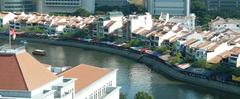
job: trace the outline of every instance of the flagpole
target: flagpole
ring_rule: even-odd
[[[11,32],[9,28],[9,47],[11,50],[11,37],[10,32]]]

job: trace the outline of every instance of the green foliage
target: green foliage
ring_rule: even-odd
[[[101,6],[96,8],[96,13],[95,14],[97,15],[102,14],[108,12],[115,11],[119,11],[123,12],[124,15],[126,15],[130,14],[134,12],[139,13],[145,13],[145,10],[143,5],[128,4],[130,5],[121,7],[117,6]]]
[[[22,32],[31,33],[45,33],[45,30],[38,27],[24,27],[26,28],[22,28],[18,31]]]
[[[0,26],[0,32],[4,32],[8,31],[8,29],[9,25],[3,25],[5,26]]]
[[[145,9],[143,5],[138,5],[130,4],[130,9],[129,7],[130,11],[130,12],[134,12],[143,14],[143,12],[144,14],[146,10]]]
[[[125,95],[125,93],[124,95],[121,91],[120,94],[120,99],[127,99]]]
[[[72,13],[71,15],[76,16],[78,16],[87,17],[91,15],[92,14],[87,11],[83,9],[79,8],[79,9]]]
[[[105,15],[106,13],[107,12],[101,11],[95,11],[95,15]]]
[[[221,9],[217,11],[213,10],[215,11],[208,11],[207,7],[207,3],[206,5],[205,0],[192,0],[191,5],[191,12],[196,14],[197,17],[196,20],[197,25],[201,25],[204,30],[207,30],[208,28],[208,24],[211,20],[212,19],[216,18],[218,16],[225,18],[240,18],[240,10],[226,9]]]
[[[236,77],[240,77],[240,68],[236,68],[238,69],[233,70],[233,75],[238,76]]]
[[[101,41],[109,41],[113,42],[117,40],[119,38],[115,36],[106,36],[103,38],[101,38]]]
[[[233,73],[234,69],[231,68],[226,66],[218,65],[217,68],[214,69],[214,72],[217,74],[232,73]]]
[[[62,38],[65,38],[66,39],[74,37],[75,33],[73,32],[65,32],[64,34],[63,32]]]
[[[182,54],[181,53],[177,53],[172,59],[171,62],[172,64],[176,64],[181,62],[182,58]]]
[[[141,91],[142,92],[138,92],[135,96],[134,99],[154,99],[153,96],[152,96],[145,92]]]
[[[155,49],[155,51],[159,52],[163,54],[168,54],[170,51],[170,46],[165,45],[161,45],[161,46]]]
[[[135,47],[142,46],[142,42],[140,40],[134,39],[132,40],[128,43],[128,46],[132,47],[133,45]]]
[[[205,4],[204,0],[192,0],[191,9],[191,10],[195,12],[200,11],[206,11],[207,9],[206,2]]]
[[[105,13],[104,14],[108,12],[115,11],[120,11],[124,13],[125,14],[129,14],[129,12],[127,8],[128,7],[111,6],[101,6],[96,8],[96,13],[94,14],[98,15],[100,13],[101,14]]]
[[[207,59],[199,59],[193,63],[192,66],[194,67],[207,69],[211,70],[215,70],[217,67],[217,65],[210,64],[205,60]]]

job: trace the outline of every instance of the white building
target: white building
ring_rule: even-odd
[[[14,50],[0,50],[0,81],[1,79],[0,88],[0,98],[3,99],[119,99],[119,92],[120,88],[116,86],[116,76],[117,70],[113,69],[100,68],[83,64],[64,71],[58,71],[56,76],[56,68],[52,73],[51,71],[53,70],[49,65],[40,63],[29,54],[22,48],[19,48]]]
[[[146,15],[130,15],[128,16],[129,24],[128,24],[130,28],[131,32],[132,32],[140,27],[142,27],[148,30],[151,30],[153,25],[153,22],[152,15],[148,13],[144,14]]]
[[[37,12],[42,13],[71,13],[75,11],[80,8],[84,9],[89,12],[92,13],[94,13],[95,9],[95,0],[38,0],[37,7]]]
[[[147,11],[153,15],[160,15],[163,11],[164,13],[168,13],[172,16],[189,16],[190,12],[190,0],[144,0],[144,5],[147,10]]]
[[[122,31],[121,31],[123,27],[124,17],[123,13],[121,12],[108,12],[106,16],[102,16],[98,18],[98,19],[94,21],[94,24],[93,29],[94,27],[93,35],[94,37],[98,36],[103,37],[108,35],[112,35],[120,37],[122,36]]]
[[[220,17],[216,17],[216,19],[212,20],[209,24],[210,30],[218,32],[220,32],[224,31],[228,29],[232,30],[236,32],[240,32],[240,20],[236,19],[231,19],[227,18],[229,19],[224,19]]]
[[[75,67],[71,69],[59,74],[59,76],[61,76],[73,78],[77,78],[76,82],[75,83],[75,88],[76,92],[75,97],[77,99],[119,99],[119,94],[120,88],[115,84],[117,84],[116,80],[117,70],[113,69],[100,68],[91,66],[89,65],[82,64],[80,65]]]
[[[1,82],[0,85],[0,98],[3,99],[57,99],[73,99],[74,97],[75,92],[74,83],[75,79],[69,78],[58,77],[52,73],[47,69],[45,64],[40,63],[24,50],[15,50],[1,51],[0,54],[0,72],[0,78]]]
[[[0,26],[2,26],[8,24],[10,20],[14,19],[15,15],[13,13],[7,12],[1,12],[0,15]]]
[[[168,13],[161,13],[159,19],[159,20],[169,22],[173,22],[178,24],[178,26],[179,26],[186,29],[191,30],[189,31],[195,30],[195,24],[196,18],[195,14],[191,14],[188,16],[174,16],[170,17]]]

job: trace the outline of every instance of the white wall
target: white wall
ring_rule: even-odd
[[[238,55],[236,67],[240,67],[240,55]]]
[[[151,29],[153,24],[152,17],[150,14],[146,14],[148,15],[144,15],[136,16],[136,18],[133,18],[130,20],[131,24],[130,22],[131,26],[130,25],[131,32],[132,32],[140,27],[142,27],[148,30],[150,30]]]
[[[86,87],[80,91],[76,93],[76,99],[85,99],[85,98],[89,99],[89,97],[92,93],[94,97],[94,94],[95,90],[98,94],[99,88],[102,92],[104,86],[107,87],[109,86],[110,87],[116,87],[116,80],[117,70],[114,70],[102,78],[98,80],[90,85]],[[108,84],[111,80],[112,82],[112,86],[110,86]],[[109,99],[116,99],[118,98],[114,98],[118,96],[113,96],[113,97]],[[100,97],[96,98],[99,99],[99,98]]]
[[[119,99],[120,93],[120,87],[118,87],[113,90],[113,91],[103,98],[104,99]]]
[[[15,15],[14,14],[9,12],[9,14],[2,18],[3,22],[2,25],[4,25],[8,24],[10,20],[14,19]]]
[[[158,46],[162,46],[161,45],[164,40],[170,39],[169,38],[174,36],[175,34],[176,36],[176,33],[172,31],[170,31],[161,37],[159,37],[159,38]]]
[[[228,46],[227,43],[223,43],[220,45],[212,52],[207,53],[207,61],[208,61],[220,54],[224,52],[233,48],[233,46]]]

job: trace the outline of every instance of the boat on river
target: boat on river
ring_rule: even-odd
[[[37,49],[33,51],[32,54],[35,55],[46,56],[46,51],[45,50]]]

